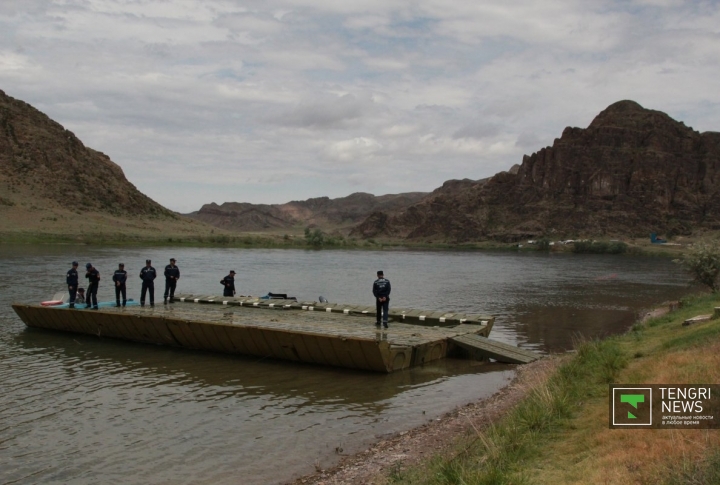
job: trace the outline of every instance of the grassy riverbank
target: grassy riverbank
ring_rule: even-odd
[[[684,327],[681,322],[694,315],[711,313],[720,303],[718,295],[688,298],[680,310],[636,324],[627,334],[603,340],[579,343],[576,353],[558,359],[558,366],[503,418],[485,429],[478,429],[460,441],[453,451],[408,470],[396,469],[385,478],[385,483],[434,485],[447,484],[569,484],[602,483],[625,484],[648,483],[681,484],[720,483],[720,430],[628,430],[608,428],[608,384],[675,383],[703,384],[720,382],[720,319]]]

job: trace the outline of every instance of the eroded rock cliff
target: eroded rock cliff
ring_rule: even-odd
[[[544,236],[563,237],[598,236],[645,236],[652,231],[667,234],[688,234],[697,228],[720,229],[720,132],[699,133],[661,112],[646,109],[632,101],[620,101],[610,106],[598,115],[586,129],[567,127],[553,145],[524,158],[517,171],[502,172],[487,180],[442,187],[420,202],[401,211],[375,213],[352,230],[351,235],[366,237],[386,236],[413,239],[421,238],[459,242],[488,239],[511,241]]]

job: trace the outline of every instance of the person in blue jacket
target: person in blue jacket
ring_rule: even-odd
[[[377,271],[377,278],[374,283],[372,290],[376,300],[376,325],[378,328],[381,324],[381,315],[384,328],[388,329],[388,320],[389,306],[391,287],[389,280],[386,279],[382,270]]]
[[[88,280],[88,287],[86,293],[86,308],[90,308],[92,302],[92,307],[94,310],[98,310],[97,294],[100,278],[99,271],[90,263],[86,263],[86,274],[85,276]]]
[[[66,278],[66,284],[68,285],[69,297],[69,308],[75,308],[75,303],[79,281],[79,276],[77,270],[78,262],[73,260],[71,269],[67,271]]]
[[[145,302],[146,293],[149,293],[149,298],[150,306],[154,308],[154,280],[157,276],[156,271],[151,265],[151,259],[146,259],[146,266],[141,270],[140,275],[142,282],[141,296],[140,300],[141,306],[144,306]]]
[[[121,307],[120,299],[121,294],[122,296],[122,307],[126,306],[127,299],[126,294],[126,289],[127,273],[124,269],[124,264],[119,262],[118,269],[114,273],[112,278],[115,284],[116,307]]]
[[[164,298],[164,304],[168,304],[168,296],[170,300],[170,304],[174,302],[174,294],[176,287],[177,281],[180,277],[180,271],[176,264],[175,258],[170,258],[169,263],[165,268],[164,273],[166,281],[165,285]]]

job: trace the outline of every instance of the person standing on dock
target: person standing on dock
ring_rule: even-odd
[[[389,280],[386,279],[382,270],[377,271],[377,278],[373,285],[373,294],[376,299],[376,326],[380,328],[381,322],[381,315],[382,317],[383,328],[388,329],[388,322],[389,306],[391,287]]]
[[[79,281],[79,276],[77,271],[78,263],[77,261],[73,261],[71,269],[66,273],[66,284],[68,285],[69,297],[69,308],[75,308],[75,303],[76,297]]]
[[[113,280],[115,283],[116,307],[120,307],[120,295],[122,295],[122,307],[125,307],[127,302],[126,293],[126,289],[127,273],[124,269],[124,263],[119,263],[118,268],[113,275]]]
[[[99,271],[90,263],[86,263],[86,274],[85,276],[88,280],[88,288],[86,294],[86,308],[90,308],[92,302],[92,307],[94,310],[98,310],[97,294],[100,278]]]
[[[234,296],[236,292],[234,284],[234,277],[236,273],[232,269],[227,276],[220,281],[224,288],[223,296],[230,296],[230,297]]]
[[[154,281],[157,275],[155,268],[151,266],[151,259],[146,259],[146,266],[141,270],[140,275],[142,282],[141,296],[140,299],[141,306],[144,306],[145,302],[146,293],[149,293],[149,298],[150,306],[154,307]]]
[[[166,266],[164,271],[164,275],[166,279],[164,297],[164,304],[168,304],[168,296],[170,300],[170,304],[174,302],[174,294],[176,286],[177,281],[180,277],[180,273],[179,269],[175,264],[176,260],[174,258],[170,258],[170,263]]]

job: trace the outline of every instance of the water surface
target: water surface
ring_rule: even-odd
[[[120,261],[129,273],[129,297],[139,299],[140,281],[137,276],[147,257],[161,273],[170,256],[176,258],[181,271],[177,292],[221,293],[220,279],[231,269],[237,270],[236,285],[239,294],[289,293],[303,300],[316,300],[321,294],[333,302],[372,304],[371,288],[376,270],[383,269],[393,285],[391,306],[495,314],[494,338],[542,352],[559,352],[572,348],[573,338],[602,336],[624,331],[643,310],[668,299],[675,299],[688,290],[688,277],[667,259],[597,255],[474,252],[388,251],[327,251],[178,248],[104,248],[64,246],[0,246],[0,484],[62,483],[231,484],[280,483],[336,462],[338,454],[358,451],[379,437],[412,428],[468,402],[490,395],[512,378],[512,366],[447,359],[424,367],[387,375],[177,349],[26,328],[9,306],[14,301],[39,302],[64,289],[64,275],[71,261],[91,262],[101,271],[100,300],[115,299],[109,278]],[[158,281],[156,301],[162,303],[163,283]]]

